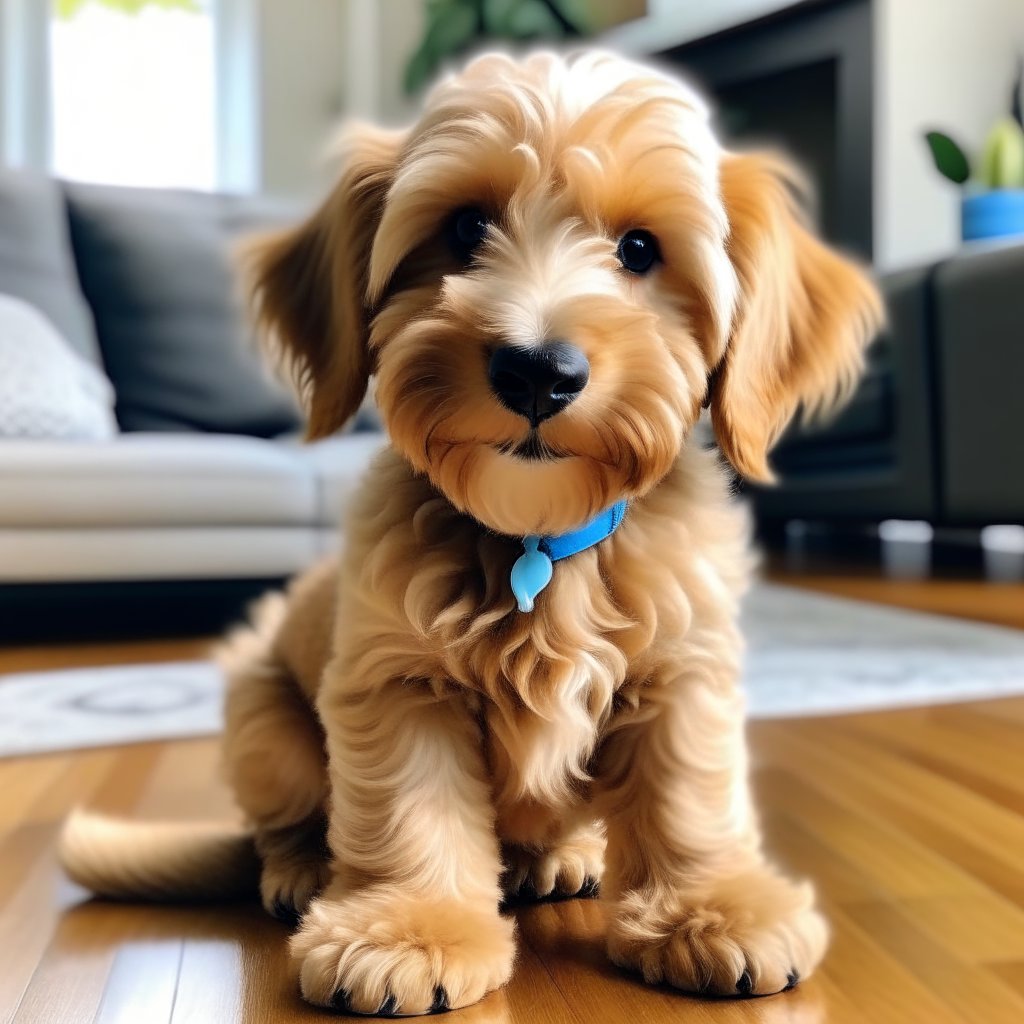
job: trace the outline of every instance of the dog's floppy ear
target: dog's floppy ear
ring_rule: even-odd
[[[341,179],[318,210],[301,226],[251,242],[241,253],[259,324],[270,349],[291,375],[307,409],[307,439],[322,438],[339,429],[357,410],[366,392],[372,364],[368,347],[369,312],[366,300],[367,266],[386,193],[394,173],[401,135],[360,125],[349,130],[341,142]]]
[[[747,478],[769,483],[774,479],[766,456],[799,407],[809,416],[829,411],[850,394],[863,366],[863,351],[882,321],[881,302],[873,284],[859,267],[816,240],[803,223],[794,193],[798,176],[782,159],[766,154],[725,154],[721,167],[721,188],[730,228],[728,249],[741,288],[729,340],[722,361],[712,375],[710,402],[712,420],[720,447],[737,470]]]

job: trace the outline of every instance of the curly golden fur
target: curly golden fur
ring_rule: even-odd
[[[707,404],[722,452],[745,477],[769,480],[767,451],[796,411],[829,408],[852,386],[880,314],[876,293],[859,268],[817,242],[799,219],[789,168],[776,157],[726,153],[713,138],[704,104],[685,84],[617,57],[594,52],[573,58],[484,56],[434,90],[422,120],[408,131],[350,130],[339,185],[305,225],[255,246],[249,258],[261,318],[307,399],[311,437],[332,433],[357,409],[372,374],[391,444],[376,460],[348,514],[344,554],[263,603],[253,625],[224,649],[230,685],[225,748],[229,779],[253,826],[267,908],[302,915],[292,946],[308,1001],[406,1014],[470,1004],[509,978],[515,950],[512,920],[498,911],[503,894],[589,891],[598,879],[609,910],[608,955],[619,965],[690,992],[776,993],[813,972],[828,935],[809,885],[788,882],[765,861],[747,780],[737,612],[749,569],[748,526],[719,455],[691,440],[692,427]],[[544,459],[517,455],[530,424],[495,400],[487,379],[488,354],[500,343],[527,347],[567,337],[588,357],[591,379],[577,400],[535,430]],[[531,614],[518,612],[508,581],[524,535],[564,533],[624,497],[631,502],[624,524],[602,543],[561,562]],[[167,893],[167,884],[144,887],[154,853],[93,836],[80,819],[64,848],[69,870],[101,891]],[[470,203],[487,213],[487,236],[467,265],[455,258],[444,229],[453,211]],[[662,260],[645,276],[628,273],[615,257],[618,238],[639,227],[655,235]],[[229,882],[237,866],[221,846],[209,856],[210,890]]]

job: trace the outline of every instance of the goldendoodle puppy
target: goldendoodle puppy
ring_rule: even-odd
[[[612,55],[590,52],[568,60],[541,52],[521,61],[486,55],[434,89],[423,117],[410,131],[350,130],[338,186],[306,224],[256,245],[249,256],[259,314],[306,397],[311,438],[336,432],[362,402],[371,374],[390,441],[361,486],[346,523],[344,554],[263,603],[252,628],[236,635],[224,653],[231,685],[225,746],[228,777],[251,824],[267,909],[301,917],[291,945],[307,1000],[369,1013],[414,1014],[470,1004],[509,979],[515,952],[513,920],[498,910],[504,894],[591,893],[598,882],[608,907],[607,953],[615,963],[686,991],[747,995],[779,992],[812,973],[828,936],[809,885],[789,882],[765,861],[748,788],[737,610],[748,572],[748,527],[723,460],[690,436],[706,406],[723,456],[746,478],[770,480],[767,451],[796,411],[829,408],[854,384],[879,318],[879,299],[861,270],[814,239],[798,216],[789,168],[775,157],[728,153],[714,140],[704,102],[680,81]],[[244,840],[135,831],[83,818],[69,828],[63,854],[71,874],[103,893],[160,896],[233,887],[249,879]]]

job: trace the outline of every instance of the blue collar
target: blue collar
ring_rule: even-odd
[[[579,529],[558,536],[548,537],[530,535],[524,538],[524,552],[513,565],[511,572],[511,586],[521,612],[533,611],[535,597],[548,585],[552,576],[554,562],[570,557],[596,545],[611,535],[621,523],[627,510],[627,503],[624,499],[604,511]]]

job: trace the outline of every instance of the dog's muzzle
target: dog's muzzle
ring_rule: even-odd
[[[537,346],[525,347],[506,345],[495,350],[490,360],[488,370],[491,387],[499,401],[508,409],[528,419],[533,427],[562,411],[580,395],[588,383],[590,370],[586,355],[577,346],[565,341],[554,341]]]

